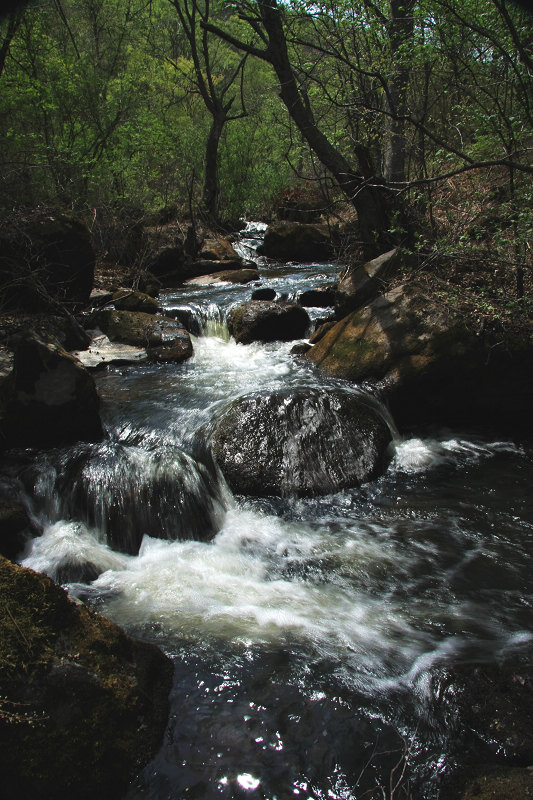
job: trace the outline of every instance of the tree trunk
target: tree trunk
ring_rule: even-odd
[[[343,192],[356,209],[359,225],[361,241],[365,256],[371,258],[390,249],[394,244],[390,230],[392,226],[393,212],[390,194],[380,179],[370,177],[366,178],[359,172],[353,169],[347,160],[329,141],[317,126],[311,109],[302,97],[289,59],[280,11],[275,0],[261,0],[260,5],[262,22],[268,37],[266,58],[272,65],[276,73],[280,87],[280,95],[291,117],[305,140],[324,166],[328,169],[338,183]]]
[[[218,155],[220,139],[225,121],[225,117],[215,113],[212,118],[212,122],[206,144],[204,180],[202,195],[202,210],[207,219],[212,223],[216,223],[218,218],[219,186],[219,173],[218,169],[219,163]]]

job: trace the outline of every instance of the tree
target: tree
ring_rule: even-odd
[[[244,70],[247,55],[242,56],[236,64],[232,64],[225,53],[221,59],[216,41],[212,41],[207,28],[210,17],[210,0],[171,0],[179,18],[184,33],[187,39],[194,71],[196,89],[201,97],[211,118],[211,123],[205,146],[205,157],[202,208],[207,219],[214,224],[218,221],[219,191],[219,146],[224,126],[229,122],[244,118],[247,114],[245,107],[243,88]],[[231,112],[239,98],[237,111]]]

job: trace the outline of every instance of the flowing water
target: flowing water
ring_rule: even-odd
[[[22,563],[69,582],[69,589],[135,635],[156,643],[175,660],[175,677],[168,730],[162,749],[128,793],[128,799],[145,798],[360,798],[438,798],[441,779],[457,762],[456,730],[439,702],[438,671],[455,663],[489,661],[531,648],[533,504],[526,489],[533,476],[531,455],[516,443],[465,431],[415,431],[396,434],[385,475],[359,488],[321,497],[244,498],[232,495],[208,455],[202,432],[231,399],[254,391],[342,386],[290,354],[293,343],[237,345],[229,336],[223,320],[230,306],[250,297],[253,286],[216,285],[181,289],[163,297],[167,309],[189,308],[198,320],[202,335],[193,337],[194,357],[186,364],[114,367],[96,377],[108,438],[101,444],[48,453],[28,470],[33,512],[46,531],[27,550]],[[335,282],[337,265],[276,266],[261,263],[261,284],[286,295]],[[324,309],[310,309],[313,320],[325,315]],[[253,247],[252,230],[240,247]]]

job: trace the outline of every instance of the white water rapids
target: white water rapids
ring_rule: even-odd
[[[171,541],[155,537],[148,516],[138,555],[112,551],[100,526],[86,518],[62,517],[63,502],[52,494],[61,468],[44,462],[40,478],[43,503],[34,510],[45,532],[31,543],[21,563],[56,577],[65,565],[89,565],[95,574],[69,588],[133,633],[157,642],[176,659],[178,677],[173,710],[179,746],[169,743],[133,797],[182,798],[192,788],[200,797],[358,797],[353,778],[348,780],[342,741],[347,720],[336,723],[342,691],[356,694],[367,726],[389,726],[415,740],[423,717],[435,740],[427,757],[418,748],[420,799],[437,797],[434,778],[441,770],[445,742],[428,721],[432,670],[441,664],[498,657],[531,641],[533,507],[525,499],[524,482],[533,476],[530,457],[516,444],[466,432],[439,431],[396,436],[385,476],[358,489],[307,499],[234,497],[222,483],[214,500],[216,528],[212,539]],[[251,288],[229,285],[178,291],[164,298],[168,309],[187,304],[204,323],[204,336],[194,337],[194,356],[187,364],[112,368],[97,379],[111,444],[127,454],[133,495],[136,478],[172,459],[173,447],[191,454],[181,461],[185,477],[197,435],[225,403],[242,394],[291,387],[340,386],[289,354],[293,343],[239,345],[229,338],[222,322],[226,308],[250,296]],[[265,663],[264,686],[293,685],[290,704],[319,702],[334,750],[330,766],[321,770],[312,790],[307,782],[313,767],[306,733],[285,733],[272,717],[275,700],[257,702],[249,683]],[[263,269],[263,283],[288,294],[334,281],[336,265]],[[228,745],[228,730],[247,726],[251,715],[267,730],[245,745]],[[304,754],[294,755],[291,768],[271,760],[301,738]],[[164,512],[153,511],[153,524],[165,525],[172,513],[172,499],[166,498]],[[214,764],[202,749],[212,736],[223,756]],[[92,476],[102,471],[102,487],[113,495],[114,485],[105,485],[105,464],[93,456]],[[318,664],[332,683],[328,690],[313,671]],[[271,660],[283,650],[296,669]],[[397,712],[391,710],[394,696],[402,696]],[[315,320],[325,311],[312,309]],[[187,755],[193,741],[196,755]]]

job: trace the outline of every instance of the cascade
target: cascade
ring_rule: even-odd
[[[468,722],[463,722],[458,697],[444,691],[447,676],[457,665],[502,660],[512,654],[529,655],[531,644],[533,507],[523,504],[524,481],[533,479],[531,457],[514,443],[461,431],[415,432],[400,438],[386,411],[362,389],[325,376],[289,354],[294,342],[240,345],[230,338],[224,321],[232,306],[249,298],[253,287],[224,284],[171,290],[162,299],[168,311],[179,309],[195,318],[194,357],[186,363],[114,367],[96,377],[108,439],[102,444],[59,449],[38,457],[21,475],[31,513],[45,532],[29,544],[21,563],[52,575],[76,595],[136,635],[156,643],[175,659],[175,679],[168,735],[160,751],[128,793],[128,798],[288,798],[387,798],[391,780],[417,800],[437,800],[445,776],[461,761],[463,749],[475,739],[480,759],[491,745],[474,738]],[[291,491],[266,496],[232,493],[208,449],[212,424],[237,398],[303,395],[320,398],[349,393],[364,399],[385,418],[393,437],[382,474],[358,485],[302,495]],[[285,296],[335,282],[338,265],[275,265],[259,260],[262,284]],[[263,226],[249,222],[236,249],[251,259]],[[313,322],[328,311],[309,308]]]

